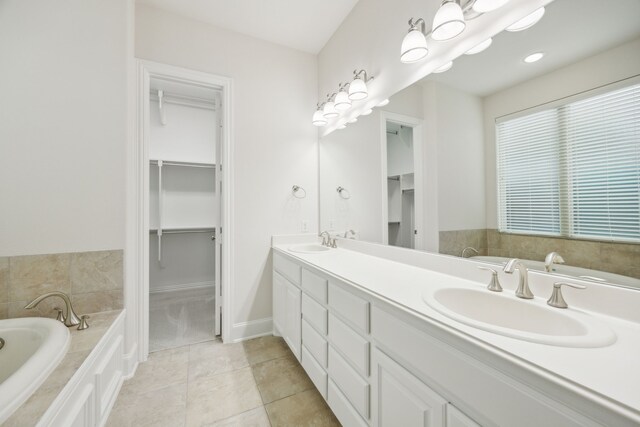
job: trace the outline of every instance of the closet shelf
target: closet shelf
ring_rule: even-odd
[[[208,163],[188,162],[178,161],[166,160],[162,160],[163,166],[174,166],[187,167],[208,168],[215,169],[216,165],[215,163]],[[154,159],[151,159],[150,162],[151,165],[157,165],[159,160]]]
[[[210,227],[190,227],[168,228],[162,228],[162,234],[181,233],[210,233],[215,232],[216,228],[214,225]],[[159,231],[156,229],[151,229],[149,231],[151,235]]]

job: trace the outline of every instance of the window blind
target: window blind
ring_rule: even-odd
[[[496,124],[498,184],[498,218],[500,230],[505,232],[640,242],[640,83],[500,122]]]

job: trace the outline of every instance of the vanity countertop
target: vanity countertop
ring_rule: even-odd
[[[69,328],[71,335],[71,342],[67,353],[62,360],[45,381],[29,398],[26,402],[19,407],[3,425],[5,427],[18,427],[35,426],[78,369],[86,360],[103,337],[124,310],[109,311],[91,314],[88,321],[90,325],[89,329],[78,331],[75,327]]]
[[[476,345],[490,348],[493,353],[555,383],[573,390],[586,398],[608,406],[627,417],[640,423],[640,369],[636,368],[640,351],[640,324],[627,320],[585,310],[575,305],[568,310],[581,310],[609,326],[618,337],[614,344],[600,348],[578,348],[554,346],[519,340],[478,329],[452,320],[423,303],[422,294],[431,287],[466,287],[481,289],[487,284],[480,282],[485,276],[478,274],[478,281],[471,280],[352,250],[339,248],[319,253],[294,253],[286,249],[292,245],[274,243],[274,250],[310,266],[323,270],[336,277],[403,310]]]

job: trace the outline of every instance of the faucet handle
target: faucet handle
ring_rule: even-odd
[[[91,317],[88,315],[82,315],[80,321],[79,325],[77,328],[77,330],[84,330],[89,328],[89,323],[88,325],[87,319]]]
[[[487,289],[494,292],[502,292],[503,290],[498,278],[498,274],[496,270],[492,268],[480,266],[477,268],[481,270],[489,271],[492,273],[492,277],[489,284],[488,283]]]
[[[65,321],[66,320],[62,309],[58,307],[54,307],[53,310],[57,312],[56,320],[61,322],[64,323]]]
[[[572,287],[576,289],[586,289],[587,287],[583,285],[572,284],[565,282],[555,282],[553,286],[553,290],[551,296],[547,302],[547,304],[553,307],[566,309],[568,306],[562,294],[561,289],[562,286],[567,286]]]

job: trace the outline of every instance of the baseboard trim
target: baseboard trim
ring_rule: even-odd
[[[272,335],[273,329],[272,317],[268,318],[260,319],[247,322],[237,323],[232,326],[231,335],[231,342],[238,342],[263,336]]]
[[[162,287],[150,288],[150,293],[156,293],[173,291],[189,289],[195,289],[213,287],[215,286],[215,282],[211,281],[205,282],[200,282],[180,284],[163,286]]]

